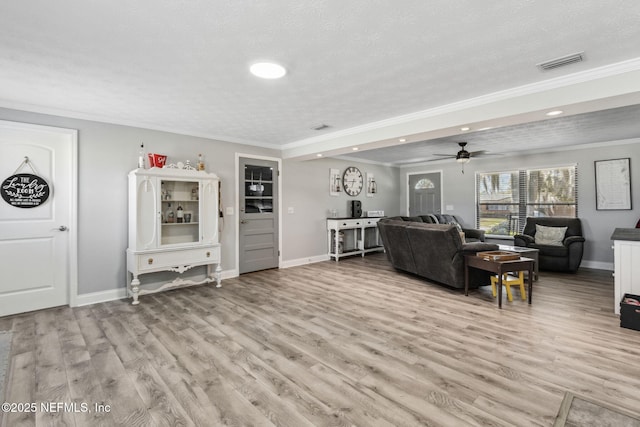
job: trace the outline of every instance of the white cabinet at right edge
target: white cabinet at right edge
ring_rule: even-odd
[[[614,283],[615,287],[614,306],[614,310],[616,314],[620,314],[620,302],[624,294],[628,293],[636,295],[640,295],[640,229],[632,228],[616,228],[611,238],[614,242]]]

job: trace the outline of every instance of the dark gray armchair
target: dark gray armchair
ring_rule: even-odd
[[[558,271],[571,272],[575,273],[579,268],[582,258],[585,239],[582,231],[581,220],[578,218],[554,217],[528,217],[522,234],[516,234],[514,237],[514,245],[517,246],[534,248],[539,250],[539,266],[540,270]],[[536,225],[548,227],[567,227],[565,234],[561,241],[557,244],[553,245],[536,243]]]

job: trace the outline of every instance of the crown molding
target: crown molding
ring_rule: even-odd
[[[4,108],[29,113],[43,114],[62,118],[82,120],[108,124],[124,126],[188,136],[203,138],[219,141],[271,149],[280,151],[283,148],[279,145],[266,143],[259,141],[249,140],[223,135],[219,135],[202,132],[195,132],[191,130],[162,126],[150,123],[127,120],[96,114],[84,113],[71,110],[60,109],[30,104],[19,103],[8,100],[0,99],[0,108]]]
[[[366,159],[362,159],[355,157],[343,155],[339,155],[337,156],[328,156],[322,158],[336,159],[343,160],[351,162],[355,162],[364,164],[368,164],[381,166],[392,167],[398,167],[398,165],[393,163],[387,162],[380,162],[372,160]]]
[[[285,150],[298,148],[335,139],[375,130],[395,125],[400,125],[417,120],[429,118],[445,114],[506,100],[517,97],[536,94],[577,84],[589,82],[626,73],[640,70],[640,57],[629,60],[575,73],[495,92],[413,113],[382,120],[330,133],[285,144],[280,149]],[[554,71],[544,71],[548,73]]]

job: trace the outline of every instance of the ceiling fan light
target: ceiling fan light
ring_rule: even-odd
[[[469,152],[464,149],[465,145],[466,147],[466,142],[459,143],[459,144],[462,148],[456,155],[456,161],[459,163],[465,164],[469,162],[471,156]]]

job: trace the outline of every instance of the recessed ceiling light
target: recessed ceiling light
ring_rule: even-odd
[[[352,147],[353,152],[354,151],[356,151],[360,148],[356,147]]]
[[[286,69],[282,66],[278,64],[269,62],[259,62],[261,63],[256,63],[250,66],[250,72],[254,75],[261,78],[268,79],[277,79],[283,77],[286,73]]]
[[[459,129],[462,131],[469,131],[470,129],[470,127],[463,127]]]
[[[561,110],[556,110],[545,113],[548,116],[554,116],[562,114],[564,112]]]
[[[406,138],[401,138],[400,137],[399,142],[406,142],[407,141]]]
[[[318,157],[322,157],[324,155],[320,153],[319,153],[315,155]]]
[[[488,130],[493,128],[490,126],[488,127],[484,127],[477,130],[479,131],[483,131]]]

